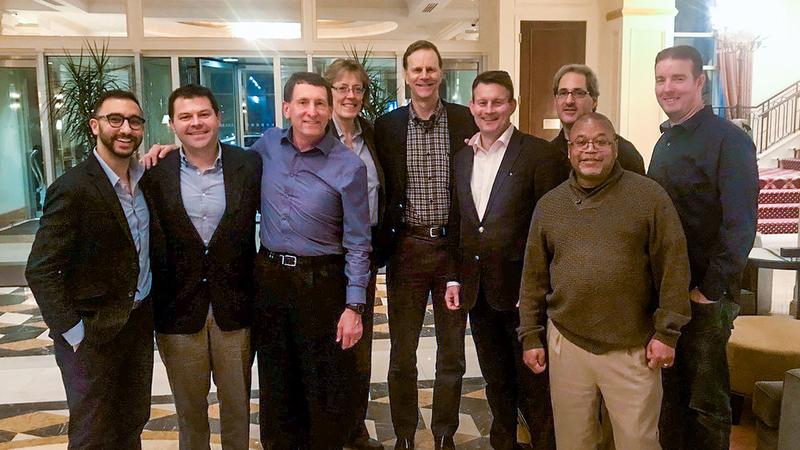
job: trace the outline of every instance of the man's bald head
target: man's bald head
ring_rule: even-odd
[[[579,117],[572,126],[569,138],[572,140],[578,126],[581,125],[581,126],[590,121],[595,123],[604,129],[608,136],[615,136],[616,134],[613,124],[605,115],[595,112],[589,112]]]

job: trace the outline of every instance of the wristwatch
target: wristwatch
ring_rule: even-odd
[[[355,312],[360,315],[364,315],[366,311],[366,305],[364,304],[359,303],[357,304],[346,304],[345,307]]]

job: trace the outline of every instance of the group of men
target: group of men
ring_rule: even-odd
[[[131,157],[142,140],[144,120],[136,97],[124,91],[106,92],[96,104],[90,125],[98,140],[93,155],[51,184],[26,273],[52,337],[70,408],[69,448],[140,448],[140,434],[149,417],[154,332],[175,400],[182,449],[209,448],[208,395],[212,375],[217,388],[223,449],[249,447],[250,373],[254,353],[258,359],[261,441],[269,449],[382,448],[363,427],[369,378],[359,375],[358,349],[371,337],[372,301],[375,268],[386,265],[390,340],[389,395],[396,449],[414,449],[418,425],[416,352],[429,298],[433,304],[437,348],[431,424],[436,449],[454,449],[465,362],[465,330],[468,317],[493,419],[489,440],[495,449],[517,449],[518,411],[536,449],[594,449],[601,440],[601,398],[617,449],[727,449],[730,421],[729,392],[724,349],[735,312],[735,288],[754,238],[757,188],[754,147],[748,137],[704,107],[702,61],[694,48],[679,45],[659,52],[655,63],[656,97],[667,115],[646,179],[642,156],[596,110],[599,91],[596,75],[585,65],[566,65],[554,76],[553,97],[563,130],[551,143],[521,132],[510,123],[517,104],[509,74],[490,70],[475,78],[469,108],[441,100],[442,59],[434,43],[418,40],[405,50],[403,67],[412,102],[380,117],[363,135],[369,142],[370,167],[342,141],[332,121],[332,85],[314,73],[295,73],[284,86],[282,111],[291,126],[267,130],[248,152],[219,143],[220,109],[211,91],[199,85],[182,86],[169,96],[169,121],[181,144],[178,151],[155,150],[148,172]],[[370,207],[367,179],[380,179],[376,206]],[[365,94],[369,86],[333,86],[345,95]],[[253,238],[257,210],[261,213],[258,251]]]

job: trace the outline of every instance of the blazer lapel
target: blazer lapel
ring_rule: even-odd
[[[91,170],[88,172],[95,180],[94,184],[104,201],[106,202],[115,218],[122,229],[123,233],[127,238],[131,246],[135,246],[130,228],[116,192],[96,157],[92,154],[89,158],[93,161],[90,165]]]
[[[228,221],[234,216],[238,208],[243,192],[243,184],[245,180],[238,174],[242,167],[242,162],[234,151],[227,151],[225,144],[221,144],[223,177],[226,203],[223,215],[209,243],[209,248],[219,234],[220,229],[226,226]]]
[[[516,161],[521,151],[521,136],[518,130],[514,130],[503,158],[495,178],[484,215],[484,220],[491,210],[493,204],[497,202],[496,198],[501,194],[501,189],[505,181],[509,178],[513,176],[513,169]]]
[[[180,180],[181,176],[181,162],[180,149],[169,156],[160,164],[165,164],[164,188],[163,197],[166,203],[164,210],[168,214],[173,214],[177,215],[179,220],[184,223],[183,227],[189,231],[196,240],[203,242],[186,210],[183,200]]]
[[[474,218],[475,222],[480,222],[471,189],[471,179],[474,168],[474,152],[470,147],[469,154],[465,157],[464,170],[456,170],[456,175],[457,191],[459,194],[459,202],[463,203],[463,207],[462,210],[466,209],[470,215]]]

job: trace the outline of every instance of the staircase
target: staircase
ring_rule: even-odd
[[[779,161],[780,168],[759,169],[759,179],[758,218],[757,231],[762,234],[793,234],[798,233],[798,220],[800,220],[800,158],[787,158]]]

